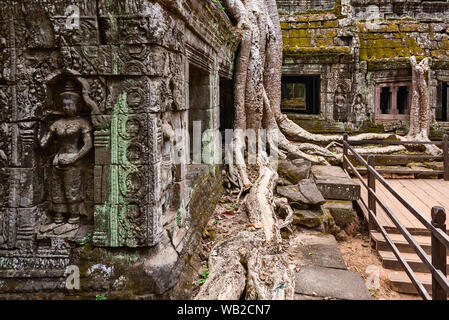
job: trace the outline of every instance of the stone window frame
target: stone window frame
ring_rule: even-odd
[[[436,117],[436,107],[438,103],[438,96],[439,84],[444,82],[448,84],[449,86],[449,70],[435,70],[432,74],[431,78],[433,81],[430,88],[431,92],[430,100],[431,106],[431,111],[433,116],[434,114],[435,118],[435,122],[444,123],[449,122],[449,109],[447,112],[447,119],[446,121],[442,120],[437,120]],[[449,100],[449,93],[447,99]]]
[[[334,97],[328,90],[328,76],[331,70],[330,65],[322,64],[298,62],[287,66],[283,65],[282,72],[282,77],[286,76],[290,77],[311,76],[319,76],[320,78],[319,100],[318,103],[318,114],[297,114],[298,117],[302,119],[308,119],[318,117],[325,119],[332,122],[333,120],[332,106]]]
[[[403,80],[401,81],[397,81],[379,82],[375,84],[375,88],[374,107],[375,113],[374,111],[375,120],[409,120],[409,113],[403,114],[399,114],[397,106],[397,93],[400,87],[405,86],[409,87],[408,104],[409,108],[411,106],[412,88],[412,84],[411,80],[407,81]],[[391,87],[390,92],[392,92],[391,105],[390,109],[394,112],[386,114],[382,114],[380,107],[381,97],[382,88],[386,87]]]
[[[293,108],[287,108],[283,107],[281,102],[281,108],[282,112],[289,112],[294,113],[298,115],[309,117],[314,116],[320,116],[322,113],[321,107],[322,93],[322,83],[323,79],[321,74],[299,74],[301,75],[286,74],[282,73],[282,80],[283,84],[286,78],[303,78],[303,82],[289,82],[292,83],[304,83],[306,84],[305,88],[306,92],[306,110],[303,112],[302,110]],[[308,87],[308,85],[313,85],[315,81],[318,86],[315,88],[316,92],[311,94],[316,96],[313,98],[309,98],[316,101],[312,108],[314,113],[308,113],[307,102],[309,95],[313,92],[313,88]]]

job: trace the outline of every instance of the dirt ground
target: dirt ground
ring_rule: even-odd
[[[354,237],[350,238],[346,241],[339,242],[338,244],[344,260],[349,270],[361,273],[362,278],[366,280],[368,276],[366,271],[368,266],[373,265],[378,267],[380,272],[380,289],[377,291],[372,290],[371,292],[373,299],[380,300],[420,300],[421,298],[417,295],[402,294],[394,291],[390,288],[388,277],[387,270],[382,267],[381,261],[375,249],[371,248],[369,235],[359,234]]]

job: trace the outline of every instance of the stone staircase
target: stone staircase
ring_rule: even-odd
[[[385,240],[381,233],[375,232],[371,232],[371,236],[376,249],[382,261],[383,267],[388,270],[390,283],[393,290],[401,293],[410,294],[418,294],[418,293],[412,282],[404,271],[400,263]],[[403,236],[395,230],[390,230],[389,235],[391,239],[397,247],[418,278],[430,294],[432,289],[431,280],[431,274],[427,268]],[[428,255],[431,256],[431,239],[430,234],[423,234],[421,231],[418,235],[411,232],[414,238]]]

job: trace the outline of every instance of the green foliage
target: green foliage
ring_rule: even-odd
[[[204,269],[203,270],[200,275],[201,277],[205,279],[209,276],[210,272],[206,266],[203,266]]]
[[[96,296],[96,300],[107,300],[107,297],[103,294],[97,294]]]
[[[236,210],[234,211],[238,211],[240,209],[240,205],[238,204],[233,203],[233,204],[230,205],[231,209]]]
[[[369,289],[369,291],[371,295],[372,299],[376,300],[378,299],[377,294],[379,293],[379,289],[375,289],[371,288],[373,289]]]
[[[203,285],[206,281],[207,277],[209,276],[210,272],[206,266],[204,265],[203,264],[203,269],[201,273],[200,274],[200,279],[193,282],[193,284],[198,286]]]
[[[223,5],[222,0],[215,0],[213,1],[219,5],[221,10],[225,11],[225,9]]]

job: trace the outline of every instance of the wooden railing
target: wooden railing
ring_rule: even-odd
[[[448,139],[446,134],[441,142],[430,142],[388,141],[373,140],[361,141],[348,141],[348,137],[345,133],[343,144],[344,149],[343,164],[344,169],[349,175],[349,169],[359,179],[362,186],[367,189],[368,197],[368,204],[361,197],[360,202],[368,212],[368,222],[370,230],[379,230],[392,250],[401,265],[423,299],[430,300],[447,300],[449,292],[449,281],[447,278],[446,262],[447,258],[446,252],[449,247],[449,237],[446,232],[446,216],[445,209],[439,206],[433,206],[431,213],[431,222],[420,212],[397,192],[382,176],[375,168],[375,156],[371,155],[366,160],[352,147],[355,145],[369,144],[373,145],[380,144],[400,144],[404,145],[421,144],[432,144],[443,146],[444,172],[445,180],[449,180],[449,170]],[[378,219],[376,210],[377,204],[382,208],[422,261],[432,274],[432,298],[429,294],[410,266],[400,252]],[[391,194],[395,198],[415,217],[430,231],[431,237],[431,256],[430,258],[407,229],[386,205],[376,192],[376,181],[380,182]],[[366,168],[368,177],[366,182],[353,163],[349,161],[349,152]]]
[[[405,141],[372,140],[355,141],[351,141],[351,146],[364,145],[374,145],[372,144],[381,145],[420,145],[431,144],[442,147],[443,154],[438,156],[415,154],[398,155],[380,154],[373,155],[375,158],[388,160],[397,160],[436,161],[443,160],[443,170],[429,170],[425,171],[419,170],[401,170],[397,168],[387,169],[382,168],[377,170],[380,173],[414,174],[427,175],[442,175],[445,181],[449,181],[449,146],[448,135],[444,133],[442,141],[426,141],[428,142]],[[366,160],[371,155],[361,155]],[[347,139],[347,134],[343,136]]]

